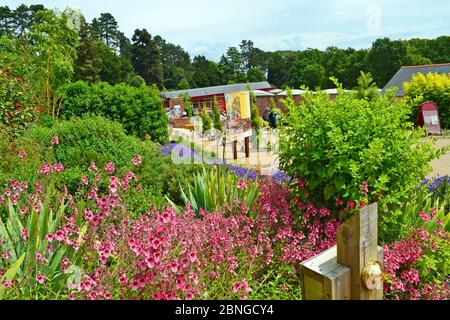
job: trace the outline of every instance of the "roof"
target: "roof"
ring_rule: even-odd
[[[242,91],[246,91],[248,83],[242,83],[240,84],[235,84],[218,86],[201,88],[194,89],[173,91],[165,92],[161,92],[161,96],[166,99],[169,99],[182,96],[183,94],[187,94],[191,97],[195,97],[215,95],[233,92]],[[254,83],[249,83],[251,90],[257,90],[270,89],[273,87],[267,82],[258,82]]]
[[[257,97],[273,96],[275,95],[271,93],[266,91],[260,90],[253,90],[254,95]]]
[[[269,92],[273,94],[278,94],[284,91],[280,89],[274,89],[269,91]]]
[[[291,94],[294,96],[298,95],[302,95],[306,93],[307,92],[303,90],[293,89],[292,91],[291,89]],[[287,91],[283,91],[277,94],[280,96],[287,96]]]
[[[450,62],[445,64],[439,64],[416,66],[405,66],[400,69],[388,83],[383,90],[384,91],[390,88],[398,87],[397,96],[404,96],[403,85],[406,82],[410,82],[415,74],[421,73],[425,75],[429,73],[448,74],[450,73]]]

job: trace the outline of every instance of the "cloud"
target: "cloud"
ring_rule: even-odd
[[[103,12],[108,11],[115,16],[122,31],[130,37],[136,28],[145,28],[154,35],[159,34],[172,43],[179,44],[193,55],[202,54],[217,61],[229,46],[236,46],[244,39],[251,39],[258,46],[265,50],[298,50],[310,47],[322,49],[332,45],[343,47],[353,46],[358,47],[367,47],[378,37],[408,38],[413,37],[433,37],[447,33],[450,28],[450,20],[447,13],[450,12],[450,3],[446,0],[400,0],[396,1],[380,0],[348,0],[344,1],[290,0],[274,1],[270,0],[231,0],[223,1],[197,0],[154,0],[150,1],[140,0],[129,1],[109,0],[106,7],[104,1],[80,0],[50,0],[41,2],[48,7],[56,7],[63,8],[68,5],[79,7],[88,19],[99,16]],[[9,1],[4,4],[14,7],[23,2],[30,4],[36,1]],[[379,25],[375,16],[378,11],[380,16]]]

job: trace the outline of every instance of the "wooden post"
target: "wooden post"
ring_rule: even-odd
[[[376,289],[370,290],[363,284],[361,279],[363,271],[368,264],[383,261],[382,250],[380,258],[377,244],[378,238],[378,217],[377,204],[361,209],[359,214],[354,215],[350,220],[339,228],[337,234],[337,262],[342,265],[349,267],[351,270],[351,293],[352,300],[379,300],[383,298],[383,289],[381,285]]]
[[[238,159],[238,153],[237,144],[237,140],[232,142],[233,159],[236,160]]]
[[[247,137],[245,139],[245,154],[247,159],[250,158],[250,139],[251,138]]]
[[[383,249],[377,246],[378,230],[378,220],[377,203],[361,210],[337,230],[337,246],[307,261],[302,264],[303,286],[303,299],[308,300],[383,300]]]

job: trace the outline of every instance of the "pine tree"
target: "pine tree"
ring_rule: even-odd
[[[82,16],[79,34],[79,44],[77,48],[77,59],[75,62],[75,75],[74,73],[75,80],[82,80],[93,83],[94,82],[98,82],[100,79],[101,63],[102,63],[101,59],[98,54],[99,49],[98,46],[98,40],[95,39],[92,33],[92,28],[85,20]]]
[[[137,29],[134,34],[132,40],[133,41],[132,48],[132,63],[137,74],[144,78],[145,82],[150,85],[155,84],[161,88],[163,83],[163,71],[161,61],[161,55],[158,46],[146,29],[141,30]]]

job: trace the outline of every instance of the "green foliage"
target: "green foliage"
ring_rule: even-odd
[[[141,77],[137,75],[135,76],[133,76],[129,82],[129,85],[134,87],[139,88],[146,85],[145,80]]]
[[[414,130],[412,124],[407,121],[410,108],[405,102],[395,103],[390,93],[374,101],[361,100],[341,90],[335,102],[330,100],[327,94],[321,93],[315,95],[307,94],[299,106],[290,97],[286,101],[289,112],[286,117],[287,125],[282,129],[280,143],[282,168],[291,176],[307,180],[310,193],[320,202],[333,206],[336,196],[346,200],[359,200],[369,202],[379,201],[380,205],[382,229],[390,230],[397,221],[389,221],[389,209],[407,200],[410,193],[415,187],[417,182],[422,180],[430,170],[429,161],[440,155],[432,147],[431,143],[421,141],[422,131]],[[368,185],[367,196],[360,185],[365,181]]]
[[[376,85],[373,80],[371,72],[367,73],[361,71],[361,74],[357,81],[358,85],[356,88],[355,93],[357,98],[360,99],[366,99],[370,101],[377,100],[380,96],[380,94]]]
[[[202,209],[210,213],[224,209],[235,201],[241,201],[247,204],[251,211],[255,201],[258,197],[259,193],[259,188],[258,183],[246,180],[242,180],[235,175],[228,174],[217,168],[213,168],[209,169],[203,168],[203,172],[196,174],[193,182],[187,189],[181,188],[181,193],[185,204],[190,203],[197,216]],[[176,205],[168,197],[168,200],[177,211],[181,214],[184,208]],[[244,184],[239,188],[239,184]]]
[[[202,108],[202,117],[201,115],[202,123],[202,127],[203,133],[204,133],[212,129],[212,120],[206,108]]]
[[[414,108],[412,113],[414,121],[417,119],[417,116],[420,105],[424,102],[429,101],[435,102],[439,107],[440,118],[442,127],[445,128],[450,129],[450,75],[442,75],[430,73],[426,75],[420,74],[415,75],[410,83],[405,83],[404,86],[405,95],[408,101],[412,104]]]
[[[136,73],[144,78],[145,82],[150,85],[154,84],[162,88],[163,80],[163,68],[162,68],[160,51],[155,40],[151,36],[146,29],[136,29],[136,30],[132,38],[133,43],[132,46],[132,62]]]
[[[150,137],[153,141],[165,144],[168,140],[168,119],[163,107],[159,92],[156,88],[144,86],[138,88],[122,84],[112,86],[106,83],[102,83],[97,85],[89,85],[80,81],[69,86],[62,107],[62,115],[67,118],[75,116],[80,116],[91,113],[101,114],[112,120],[120,122],[128,134],[133,134],[141,138]]]
[[[37,115],[37,111],[33,103],[33,97],[29,89],[29,85],[25,83],[23,79],[15,77],[3,69],[0,75],[0,126],[4,126],[6,128],[9,135],[16,136],[22,132],[26,127],[35,122]]]
[[[19,291],[22,296],[31,296],[35,290],[44,290],[36,285],[36,277],[39,273],[47,279],[51,279],[52,290],[58,291],[67,289],[65,274],[60,270],[60,264],[63,257],[68,259],[75,264],[79,263],[83,257],[83,250],[81,240],[87,230],[86,226],[80,223],[80,232],[77,238],[81,247],[77,250],[62,242],[50,253],[46,246],[50,244],[46,237],[48,233],[54,233],[63,226],[65,213],[68,211],[67,200],[50,187],[45,196],[45,200],[39,207],[39,212],[32,210],[29,216],[19,215],[19,206],[14,206],[9,198],[7,205],[0,208],[0,212],[6,211],[6,217],[0,216],[0,238],[3,243],[0,247],[2,252],[8,252],[11,258],[7,261],[0,258],[1,264],[10,263],[11,267],[5,277],[11,280],[17,275],[21,280]],[[0,299],[7,298],[9,294],[13,294],[14,287],[7,290],[0,290]],[[36,260],[37,254],[42,254],[49,262],[45,264]],[[26,230],[27,238],[23,237],[23,230]],[[76,222],[82,219],[75,219]]]
[[[257,137],[258,142],[259,144],[260,131],[264,124],[264,121],[260,115],[258,106],[256,104],[256,98],[253,91],[249,89],[250,93],[250,99],[251,107],[250,105],[251,111],[251,121],[252,129],[256,131]]]
[[[219,131],[221,132],[223,131],[223,127],[221,119],[221,116],[217,99],[216,95],[214,98],[213,110],[214,120],[213,118],[214,124],[214,128]]]
[[[188,117],[193,117],[194,115],[194,109],[192,104],[190,100],[190,98],[188,94],[186,94],[183,96],[184,108],[186,109],[184,109]]]
[[[23,31],[23,35],[17,39],[4,37],[0,43],[0,60],[3,68],[7,66],[8,70],[12,72],[18,77],[22,77],[30,86],[29,90],[33,95],[36,106],[40,107],[53,117],[57,115],[60,101],[66,87],[72,78],[75,55],[75,47],[77,43],[77,32],[69,27],[67,13],[58,14],[50,10],[40,10],[33,14],[33,23]]]
[[[416,229],[423,228],[431,233],[439,227],[450,232],[450,212],[445,211],[445,201],[443,202],[438,198],[433,197],[433,194],[429,193],[424,186],[415,191],[410,193],[409,198],[396,208],[391,211],[391,217],[387,219],[387,221],[392,220],[389,224],[393,227],[390,229],[385,229],[381,230],[381,237],[388,243],[402,239],[408,236],[411,229]],[[431,217],[430,221],[424,221],[420,215],[421,212]],[[436,223],[442,219],[443,225],[441,226]]]

